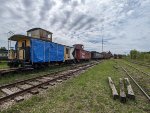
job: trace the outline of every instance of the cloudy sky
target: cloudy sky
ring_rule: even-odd
[[[48,30],[54,33],[53,36],[53,41],[58,43],[65,44],[70,46],[76,43],[80,43],[84,44],[86,50],[95,50],[100,52],[102,51],[101,47],[102,37],[104,38],[104,51],[111,51],[114,53],[128,53],[132,49],[136,49],[142,51],[150,51],[150,0],[0,0],[1,5],[0,6],[0,46],[7,46],[7,38],[12,34],[8,34],[9,30],[17,34],[26,34],[26,30],[36,27],[40,27]]]

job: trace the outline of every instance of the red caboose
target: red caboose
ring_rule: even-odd
[[[91,58],[91,52],[84,50],[84,46],[81,44],[77,44],[73,45],[75,49],[75,57],[76,61],[81,62],[79,61],[84,61],[92,59]]]

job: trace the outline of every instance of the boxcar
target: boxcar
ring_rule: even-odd
[[[113,56],[111,52],[110,51],[108,52],[102,52],[102,54],[104,58],[105,59],[109,59]]]
[[[95,51],[92,51],[91,54],[91,58],[96,60],[97,59],[103,59],[103,54]]]
[[[64,45],[62,45],[52,42],[39,40],[35,39],[31,39],[30,42],[31,40],[31,45],[30,54],[31,58],[30,59],[32,63],[47,62],[63,62],[64,60]]]

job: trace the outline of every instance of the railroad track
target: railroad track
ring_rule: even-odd
[[[148,74],[141,70],[136,68],[133,66],[129,64],[125,63],[124,62],[124,66],[120,66],[122,65],[118,66],[122,68],[121,69],[125,72],[127,76],[129,76],[136,85],[142,92],[150,102],[150,89],[149,84],[150,78],[149,74]],[[130,68],[131,67],[133,68]],[[145,76],[146,75],[148,76]]]
[[[15,72],[24,71],[33,70],[33,68],[25,68],[22,67],[18,68],[12,68],[4,69],[0,69],[0,76],[2,76],[6,74]]]
[[[146,91],[145,91],[143,87],[142,89],[142,86],[133,78],[131,74],[129,74],[129,73],[125,68],[121,66],[121,67],[125,73],[129,76],[138,87],[147,98],[150,102],[150,97]]]
[[[57,72],[52,74],[43,75],[38,77],[33,77],[35,78],[28,79],[13,83],[1,86],[0,87],[0,91],[4,94],[1,98],[0,96],[0,104],[1,104],[5,101],[13,99],[14,100],[19,101],[23,100],[22,94],[23,95],[27,93],[29,93],[33,94],[37,92],[35,91],[39,88],[44,88],[42,89],[46,88],[47,85],[54,85],[55,81],[56,83],[59,82],[63,82],[61,81],[66,80],[78,73],[82,72],[82,70],[85,70],[99,63],[92,63],[92,64],[76,67],[76,68],[68,70],[67,72],[61,73]],[[13,91],[10,89],[12,89],[15,88],[17,89],[17,91]],[[24,87],[22,86],[27,86],[29,87]]]
[[[5,75],[11,73],[21,72],[34,70],[34,68],[30,67],[25,67],[27,68],[23,67],[18,67],[20,68],[12,68],[4,69],[0,69],[0,77]],[[69,66],[70,66],[70,64],[66,65]],[[76,64],[79,65],[83,65],[81,64]],[[55,66],[57,65],[52,65]],[[83,62],[83,64],[84,64],[84,63]],[[86,64],[86,63],[85,62],[85,64]]]
[[[150,68],[150,64],[146,64],[139,62],[137,62],[128,60],[126,61],[130,62],[134,64],[137,64],[142,66]]]
[[[148,76],[150,76],[150,74],[147,73],[131,65],[126,63],[126,65],[130,66],[131,67],[144,74]]]

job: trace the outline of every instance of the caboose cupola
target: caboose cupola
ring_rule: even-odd
[[[53,33],[44,29],[40,28],[34,28],[27,31],[27,36],[32,37],[38,38],[47,39],[51,41],[52,41],[52,35]]]
[[[75,44],[72,46],[76,49],[78,49],[83,50],[84,48],[85,47],[81,44]]]

